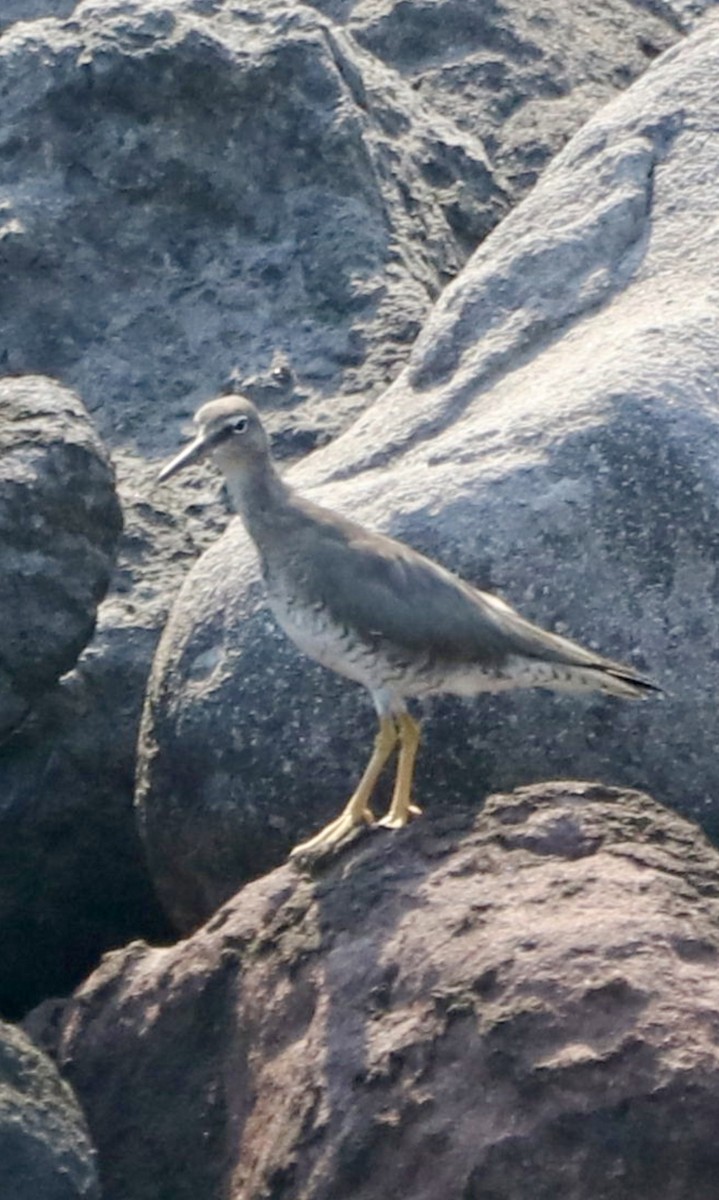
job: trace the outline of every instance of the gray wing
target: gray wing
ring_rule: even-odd
[[[477,590],[427,558],[396,541],[367,531],[332,514],[332,519],[313,542],[311,561],[304,564],[308,589],[315,600],[327,606],[339,624],[354,628],[367,643],[388,642],[402,651],[441,663],[473,663],[490,669],[499,668],[512,656],[582,667],[616,670],[633,679],[635,673],[574,643],[535,626],[498,598]]]

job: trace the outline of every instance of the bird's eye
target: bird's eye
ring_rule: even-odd
[[[238,418],[233,422],[232,427],[233,432],[242,433],[246,430],[248,423],[248,419],[245,415]]]

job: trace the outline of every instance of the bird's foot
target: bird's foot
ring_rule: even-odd
[[[290,860],[299,865],[310,864],[330,855],[354,841],[365,828],[375,824],[375,815],[368,806],[358,812],[346,810],[314,836],[294,847],[290,854]]]
[[[394,830],[402,828],[406,826],[412,818],[422,815],[422,809],[414,804],[410,804],[406,808],[395,812],[390,808],[389,812],[381,819],[377,823],[380,827]]]

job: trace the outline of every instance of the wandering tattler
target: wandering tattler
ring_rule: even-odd
[[[395,784],[389,810],[379,824],[397,829],[421,811],[411,803],[411,787],[420,729],[406,709],[405,699],[443,692],[465,695],[534,686],[565,691],[596,691],[633,699],[661,690],[630,667],[608,659],[528,622],[498,597],[477,590],[436,563],[398,541],[367,529],[298,495],[279,476],[272,461],[269,440],[255,406],[246,398],[231,394],[203,405],[196,414],[197,437],[160,472],[160,481],[209,454],[225,476],[230,496],[259,552],[269,604],[280,626],[305,654],[369,689],[379,718],[379,729],[372,754],[357,788],[339,816],[315,836],[295,848],[293,855],[312,858],[345,841],[358,827],[375,822],[369,801],[381,772],[395,748],[399,747]]]

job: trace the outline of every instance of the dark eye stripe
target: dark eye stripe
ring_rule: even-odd
[[[220,427],[220,428],[210,435],[209,442],[210,445],[217,445],[225,441],[232,436],[234,431],[232,426],[225,425]]]

